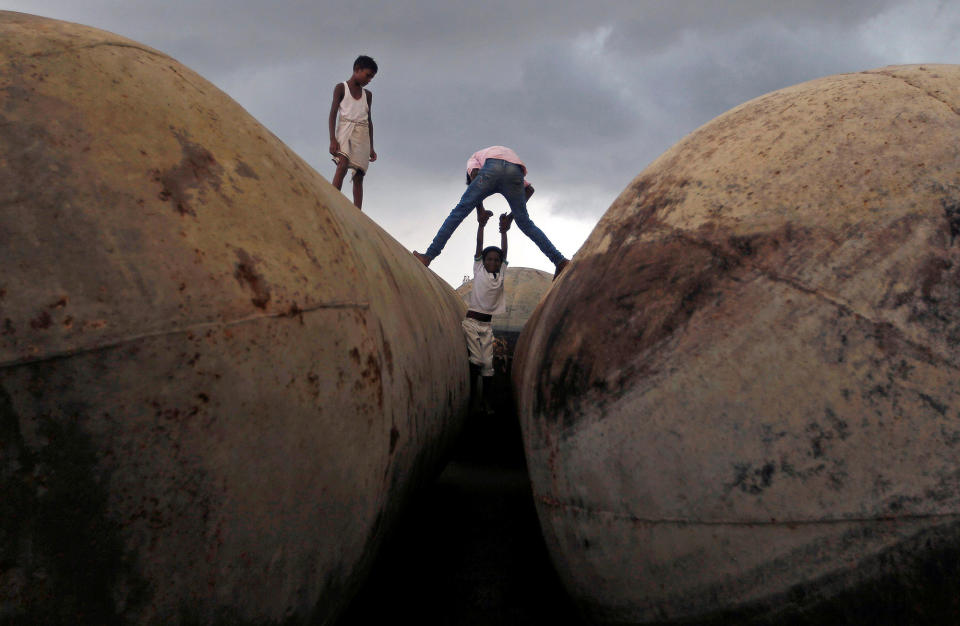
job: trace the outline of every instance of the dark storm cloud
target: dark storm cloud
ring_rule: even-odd
[[[952,3],[929,0],[771,2],[763,0],[569,2],[414,0],[334,2],[225,0],[8,0],[5,7],[101,27],[158,48],[194,69],[226,91],[326,177],[333,173],[328,154],[327,117],[334,83],[349,78],[353,57],[363,52],[376,57],[381,70],[373,82],[375,141],[379,157],[366,182],[365,209],[408,245],[421,245],[462,192],[464,161],[476,149],[497,143],[511,146],[526,160],[538,192],[531,207],[581,221],[584,234],[626,184],[655,158],[688,133],[730,108],[773,90],[826,75],[902,63],[960,61],[955,42],[960,31],[960,10]]]

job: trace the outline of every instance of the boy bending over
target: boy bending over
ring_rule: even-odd
[[[482,211],[482,201],[494,193],[500,193],[507,201],[519,229],[531,239],[555,266],[555,279],[563,270],[569,262],[554,246],[548,238],[533,222],[528,215],[526,203],[535,190],[526,179],[527,168],[514,151],[504,146],[492,146],[476,152],[468,159],[466,167],[467,190],[442,224],[425,254],[413,251],[414,256],[427,266],[441,251],[457,227],[475,207],[479,216]]]

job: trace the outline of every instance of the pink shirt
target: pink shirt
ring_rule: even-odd
[[[491,158],[500,159],[520,166],[525,176],[528,170],[515,152],[509,148],[502,146],[492,146],[475,152],[468,160],[466,167],[467,174],[474,169],[481,169],[486,159]],[[524,186],[530,186],[530,183],[524,180]]]

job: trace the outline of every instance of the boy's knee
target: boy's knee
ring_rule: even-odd
[[[517,214],[516,212],[513,212],[513,220],[516,225],[519,229],[524,230],[532,226],[533,226],[533,222],[526,213]]]

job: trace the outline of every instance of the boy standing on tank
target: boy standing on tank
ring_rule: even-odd
[[[353,169],[353,202],[358,209],[362,207],[363,181],[368,164],[376,160],[377,156],[373,146],[373,129],[371,113],[372,93],[364,88],[376,75],[378,68],[376,63],[370,56],[360,55],[355,61],[351,78],[335,86],[328,122],[330,138],[330,152],[337,166],[332,183],[340,191],[347,169]]]
[[[481,208],[477,211],[478,228],[473,270],[474,276],[472,289],[470,293],[466,315],[461,324],[465,335],[470,365],[471,405],[476,401],[477,375],[482,376],[483,400],[487,414],[491,411],[494,370],[493,365],[493,331],[491,323],[492,315],[504,313],[506,309],[504,293],[504,273],[507,263],[507,232],[513,219],[512,215],[504,214],[500,216],[501,247],[491,246],[483,249],[483,230],[492,212]]]

